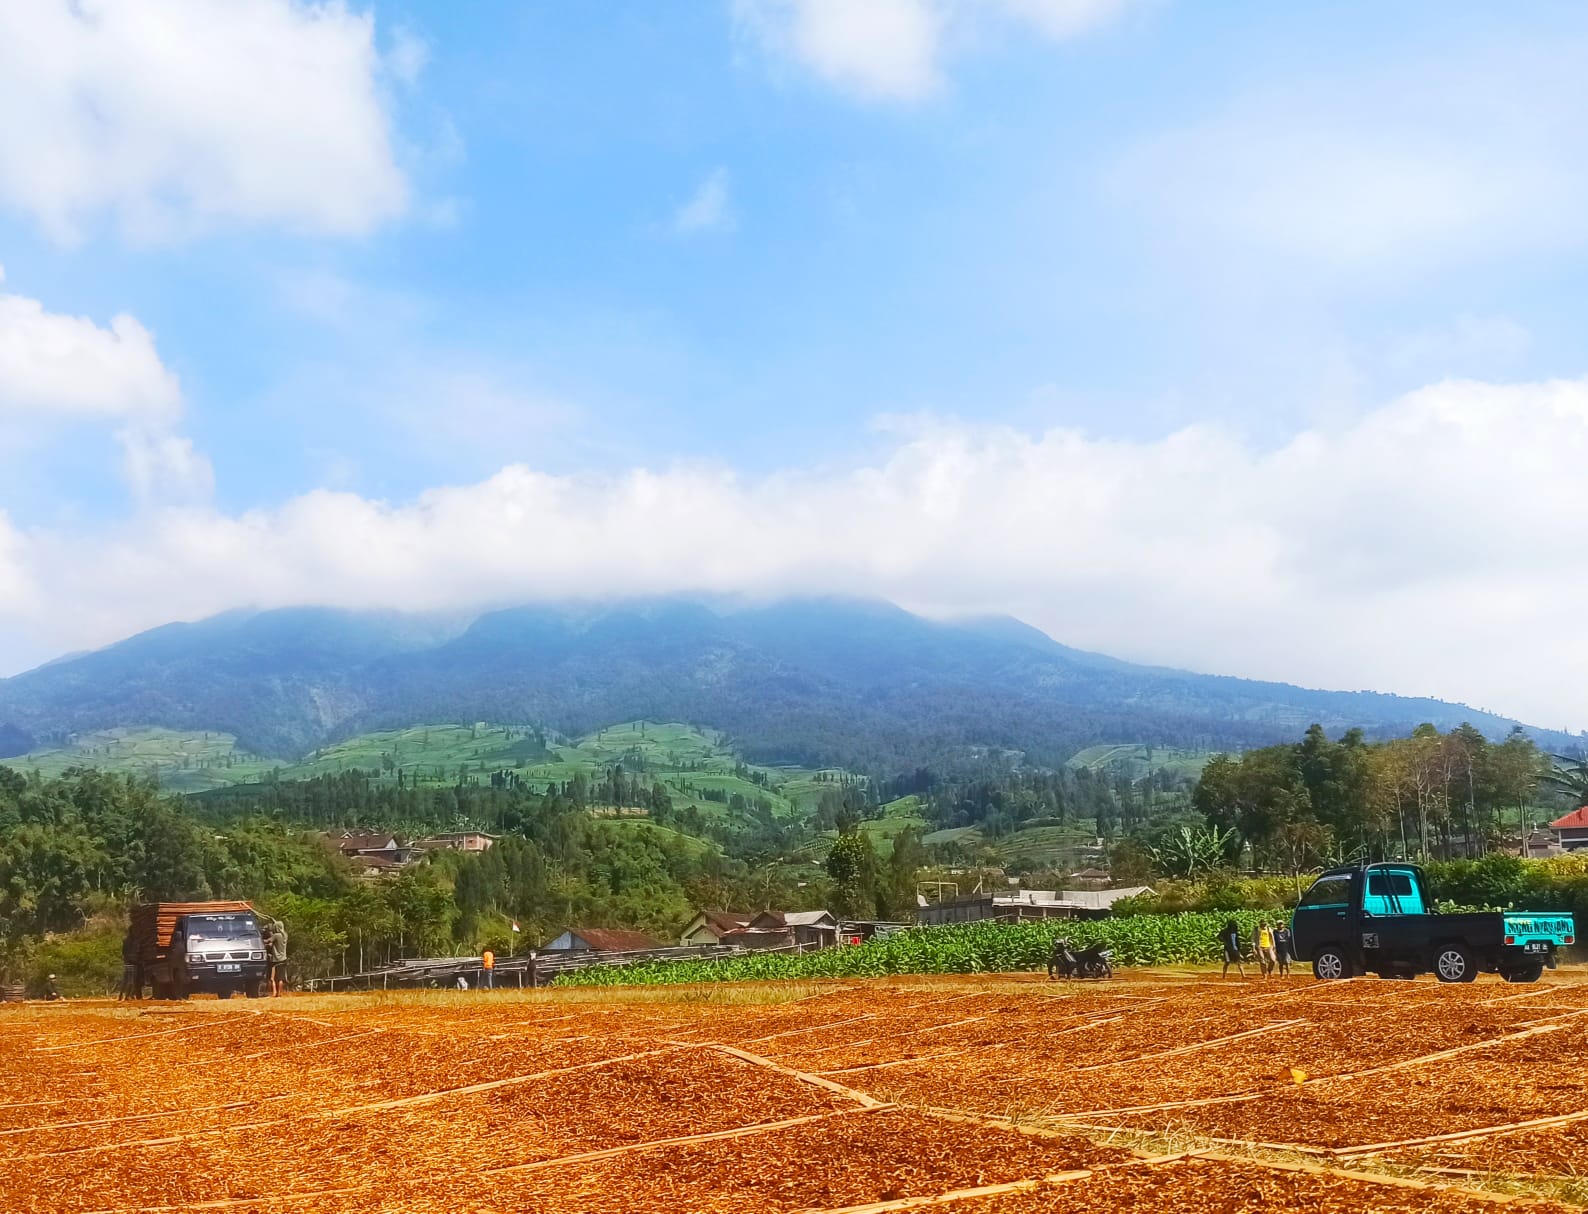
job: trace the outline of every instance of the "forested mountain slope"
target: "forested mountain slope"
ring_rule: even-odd
[[[1127,741],[1235,750],[1294,736],[1314,721],[1332,732],[1357,725],[1373,733],[1403,733],[1424,720],[1446,729],[1467,720],[1496,736],[1515,722],[1442,701],[1357,692],[1332,692],[1136,665],[1069,648],[1011,618],[936,623],[884,603],[809,599],[734,610],[669,598],[600,605],[541,605],[494,611],[466,620],[308,608],[230,613],[199,622],[164,626],[94,652],[63,659],[0,682],[0,753],[15,754],[83,730],[133,725],[224,731],[258,754],[287,759],[363,731],[442,721],[533,722],[573,736],[625,719],[689,721],[727,731],[750,760],[889,771],[972,756],[978,748],[1020,750],[1036,763],[1054,765],[1088,745]],[[1559,749],[1573,739],[1539,731],[1542,744]]]

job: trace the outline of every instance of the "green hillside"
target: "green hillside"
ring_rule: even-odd
[[[69,746],[36,751],[3,762],[15,769],[52,776],[77,766],[155,779],[163,789],[188,794],[270,780],[299,780],[357,770],[375,774],[381,782],[437,788],[462,783],[486,784],[504,775],[531,791],[546,792],[580,778],[595,789],[615,767],[644,785],[661,784],[675,811],[695,809],[702,821],[754,827],[767,815],[772,822],[805,822],[814,812],[823,792],[845,775],[841,771],[745,765],[721,734],[683,724],[636,721],[605,728],[575,740],[550,739],[531,726],[435,724],[368,733],[318,749],[294,764],[265,759],[242,750],[232,735],[151,728],[107,730],[75,736]],[[645,816],[636,806],[609,806],[616,816]]]
[[[214,732],[180,731],[157,728],[115,729],[77,735],[70,746],[36,751],[2,762],[23,772],[36,771],[46,777],[56,776],[73,767],[87,767],[156,780],[161,787],[175,792],[196,792],[226,785],[258,781],[279,764],[241,750],[232,734]]]
[[[1197,778],[1214,752],[1140,743],[1122,743],[1091,746],[1076,753],[1067,761],[1070,768],[1084,768],[1097,772],[1121,772],[1133,779],[1139,779],[1159,770],[1193,779]]]

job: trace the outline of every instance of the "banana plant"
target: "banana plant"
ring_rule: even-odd
[[[1541,783],[1573,798],[1576,805],[1588,805],[1588,757],[1571,758],[1566,756],[1552,755],[1555,763],[1551,770],[1541,776]]]

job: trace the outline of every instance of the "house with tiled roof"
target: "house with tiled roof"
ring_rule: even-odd
[[[745,927],[724,934],[721,943],[750,948],[798,947],[805,949],[833,947],[838,941],[838,921],[830,912],[823,910],[796,912],[767,910],[753,917]]]
[[[1551,828],[1555,833],[1561,848],[1570,851],[1588,848],[1588,805],[1584,805],[1551,823]]]
[[[599,952],[603,953],[648,951],[664,949],[668,946],[640,932],[622,929],[570,928],[553,939],[540,951],[555,953],[582,952]]]
[[[711,910],[700,910],[682,930],[680,943],[684,946],[707,946],[720,944],[727,934],[744,929],[753,917],[751,913],[745,913]]]

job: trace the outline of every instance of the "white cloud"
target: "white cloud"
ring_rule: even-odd
[[[393,158],[389,113],[379,83],[381,60],[373,45],[373,19],[338,2],[303,0],[33,0],[0,5],[0,136],[0,204],[24,211],[60,241],[80,239],[91,222],[106,216],[137,240],[169,240],[224,224],[278,224],[314,233],[359,234],[405,211],[407,185]],[[400,35],[390,65],[398,80],[413,77],[423,64],[422,44]]]
[[[213,469],[208,458],[196,450],[191,439],[177,434],[134,429],[122,431],[119,437],[123,447],[123,473],[129,485],[140,500],[208,499],[214,487]]]
[[[124,420],[157,427],[172,424],[181,413],[181,391],[176,377],[162,364],[151,335],[133,316],[117,315],[105,329],[89,319],[46,312],[41,302],[18,295],[0,293],[0,415],[25,413]]]
[[[1076,37],[1120,18],[1130,7],[1139,7],[1134,0],[991,0],[992,5],[1010,15],[1030,23],[1051,38],[1060,39]]]
[[[730,195],[730,179],[726,169],[718,168],[706,176],[694,192],[674,213],[672,227],[675,233],[689,235],[727,229],[734,225],[735,218]]]
[[[151,334],[132,315],[120,314],[106,328],[87,318],[47,312],[40,301],[14,294],[0,294],[0,418],[51,429],[73,422],[115,423],[123,452],[123,473],[139,499],[206,497],[213,485],[208,463],[176,429],[182,419],[183,401],[178,377],[163,364]]]
[[[732,0],[739,26],[775,57],[789,59],[839,89],[865,99],[912,103],[934,94],[943,84],[943,61],[950,51],[973,40],[966,35],[986,24],[1004,22],[1058,41],[1079,36],[1116,18],[1142,0]]]
[[[428,44],[411,30],[400,28],[394,33],[391,49],[386,58],[388,69],[399,82],[410,87],[415,85],[428,62],[430,53]]]
[[[319,490],[271,509],[230,516],[204,506],[147,511],[127,527],[100,534],[13,535],[10,580],[0,577],[0,631],[16,654],[102,643],[140,627],[250,603],[451,608],[551,597],[681,591],[766,593],[823,590],[883,595],[932,613],[1012,611],[1067,641],[1133,658],[1323,685],[1434,693],[1517,714],[1543,725],[1587,726],[1578,690],[1588,676],[1588,632],[1580,623],[1588,576],[1571,556],[1588,546],[1588,380],[1507,386],[1453,381],[1403,396],[1349,424],[1306,431],[1274,450],[1258,449],[1221,430],[1197,426],[1151,442],[1103,441],[1062,429],[1037,435],[929,421],[895,433],[885,458],[842,472],[793,470],[752,480],[701,464],[562,478],[516,464],[479,483],[433,490],[402,504]]]
[[[1532,344],[1532,336],[1526,328],[1508,317],[1462,314],[1446,325],[1432,326],[1401,334],[1389,343],[1384,362],[1393,370],[1426,376],[1465,374],[1513,362],[1527,352]]]
[[[1110,175],[1116,193],[1159,218],[1168,237],[1200,251],[1213,241],[1217,255],[1233,249],[1260,260],[1284,259],[1370,277],[1583,244],[1582,211],[1588,204],[1588,143],[1579,119],[1588,94],[1579,71],[1580,46],[1551,52],[1484,47],[1480,55],[1407,64],[1383,74],[1345,72],[1326,78],[1293,79],[1249,89],[1224,109],[1144,140],[1121,157]]]

